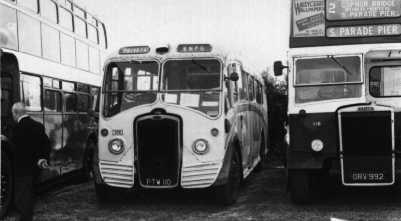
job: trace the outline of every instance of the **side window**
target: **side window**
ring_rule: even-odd
[[[73,93],[71,93],[65,92],[64,95],[65,111],[68,112],[75,112],[77,111],[77,107],[76,95]]]
[[[56,3],[50,0],[40,0],[40,7],[41,15],[45,18],[55,23],[57,23],[57,7]]]
[[[61,62],[66,65],[73,66],[75,66],[76,62],[75,55],[75,40],[71,37],[62,33],[60,38],[61,42]]]
[[[20,50],[34,55],[41,56],[41,39],[40,26],[40,22],[34,19],[33,18],[22,13],[18,13],[18,22],[19,46]]]
[[[263,100],[262,87],[260,83],[257,83],[256,86],[257,90],[256,91],[256,100],[258,104],[262,104],[263,102]]]
[[[87,37],[86,28],[86,22],[82,19],[77,16],[76,15],[74,20],[75,22],[75,33],[83,37]]]
[[[72,12],[68,11],[68,10],[63,8],[59,8],[59,21],[60,25],[70,31],[73,31],[73,21]]]
[[[96,27],[92,25],[89,25],[88,23],[88,39],[93,42],[97,44],[98,42],[98,32]]]
[[[100,89],[96,87],[92,87],[91,90],[91,95],[93,99],[92,100],[92,105],[91,109],[95,111],[95,112],[99,112],[99,108],[100,94]]]
[[[243,71],[242,70],[241,77],[241,82],[238,83],[242,83],[239,86],[240,100],[247,100],[248,98],[247,81],[248,83],[247,74]]]
[[[38,4],[37,0],[19,0],[18,2],[18,6],[19,5],[25,8],[33,11],[37,13],[38,11]]]
[[[80,112],[88,112],[86,111],[90,110],[91,104],[91,100],[89,95],[83,94],[77,94],[77,111]]]
[[[84,70],[89,70],[89,50],[88,45],[77,40],[76,43],[77,64],[77,67]]]
[[[249,101],[253,101],[255,96],[254,95],[254,79],[250,76],[249,75],[248,81],[248,85],[249,97]]]
[[[0,4],[0,13],[1,17],[0,22],[0,28],[1,32],[0,37],[1,35],[0,42],[0,47],[3,47],[15,50],[17,50],[18,45],[17,42],[17,19],[16,10]]]
[[[42,110],[41,105],[41,81],[40,77],[33,76],[24,74],[21,74],[20,82],[21,100],[26,106],[27,110],[30,111],[40,111]]]
[[[43,57],[54,61],[59,62],[60,60],[60,36],[59,31],[44,24],[42,24],[42,39]]]
[[[49,111],[60,112],[62,111],[62,104],[61,93],[57,91],[47,90],[45,90],[44,103],[44,107],[45,111]]]

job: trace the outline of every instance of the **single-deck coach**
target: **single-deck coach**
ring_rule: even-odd
[[[148,188],[166,189],[177,188],[191,189],[213,187],[222,203],[230,204],[236,201],[240,184],[261,162],[267,152],[267,103],[263,83],[258,77],[247,72],[242,63],[217,50],[209,44],[181,44],[176,46],[159,47],[139,46],[121,48],[118,53],[106,61],[102,92],[99,128],[99,150],[95,161],[96,173],[95,185],[97,195],[102,199],[107,198],[117,188],[129,189]]]

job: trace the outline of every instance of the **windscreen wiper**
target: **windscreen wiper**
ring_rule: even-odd
[[[349,75],[354,75],[351,71],[336,58],[332,55],[329,55],[331,56],[327,56],[332,60],[340,67]]]
[[[193,59],[191,60],[193,64],[197,65],[199,67],[203,70],[207,72],[207,73],[211,73],[207,68],[207,67]]]

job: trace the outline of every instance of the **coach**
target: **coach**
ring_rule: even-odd
[[[15,172],[14,201],[18,216],[17,220],[25,221],[29,221],[33,219],[34,199],[34,184],[39,176],[40,170],[48,167],[48,161],[50,150],[50,143],[42,124],[34,120],[28,116],[24,103],[15,103],[12,108],[13,119],[18,123],[13,131],[12,140],[15,146],[15,155],[14,164]]]

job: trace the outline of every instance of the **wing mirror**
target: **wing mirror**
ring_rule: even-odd
[[[284,66],[282,63],[282,61],[275,61],[274,64],[274,75],[277,76],[282,76],[283,74],[283,69],[287,69],[289,68],[288,66]]]

